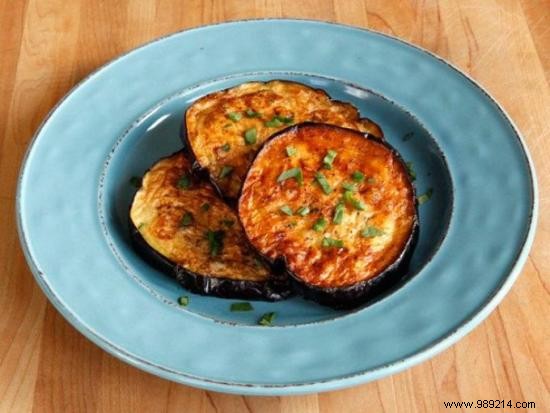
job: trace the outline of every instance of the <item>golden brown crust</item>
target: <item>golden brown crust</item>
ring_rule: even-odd
[[[267,142],[257,155],[245,180],[239,203],[239,216],[249,240],[258,251],[272,261],[282,257],[293,275],[308,285],[323,288],[346,287],[376,277],[399,258],[412,235],[416,222],[416,206],[413,188],[403,163],[392,149],[378,140],[365,138],[361,133],[327,125],[305,124],[284,131]],[[281,173],[299,167],[304,178],[302,185],[294,177],[277,183]],[[326,195],[315,176],[321,171],[333,191]],[[329,150],[335,150],[337,154],[330,170],[324,167],[323,160]],[[343,217],[340,224],[333,223],[338,203],[343,203]],[[318,232],[312,228],[322,216],[327,222],[326,228]],[[343,247],[323,245],[323,238],[343,241]],[[356,184],[356,190],[344,196],[343,183]],[[362,183],[353,182],[352,173],[359,170],[365,177]],[[312,211],[303,217],[296,213],[300,207],[307,207]],[[280,210],[287,205],[294,214],[289,216]],[[287,147],[295,148],[295,156],[287,156]]]
[[[142,237],[151,248],[174,263],[179,265],[188,271],[206,276],[238,280],[265,281],[269,276],[269,272],[258,260],[257,256],[250,248],[235,212],[222,201],[210,183],[197,180],[190,175],[190,163],[181,151],[156,163],[144,176],[142,186],[135,197],[130,210],[130,218]],[[224,230],[223,247],[218,255],[212,257],[209,242],[205,234],[210,231]],[[177,185],[185,174],[191,181],[189,188],[182,188]],[[192,214],[188,225],[182,225],[182,220],[185,214]]]
[[[361,118],[356,108],[350,104],[331,100],[324,91],[293,82],[276,80],[265,83],[259,82],[245,83],[233,88],[210,94],[194,102],[187,111],[185,117],[187,140],[198,164],[209,171],[212,179],[224,195],[231,199],[237,197],[249,166],[257,151],[269,136],[293,123],[312,121],[337,125],[370,133],[381,138],[382,132],[378,125],[366,118]],[[257,131],[255,143],[247,144],[244,138],[245,132],[253,128]],[[225,177],[220,177],[224,166],[233,167],[232,173]],[[279,115],[284,121],[272,120]],[[230,120],[231,114],[235,114],[236,118]],[[247,109],[253,110],[247,115]]]

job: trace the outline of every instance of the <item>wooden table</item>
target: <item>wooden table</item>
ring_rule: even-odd
[[[123,0],[109,3],[85,0],[0,0],[0,219],[0,412],[164,411],[177,412],[427,412],[444,411],[443,402],[494,399],[536,402],[536,412],[550,412],[550,300],[550,0],[403,1],[371,0],[332,1],[310,0],[299,1],[147,0]],[[479,327],[459,343],[433,359],[407,371],[373,383],[346,390],[307,396],[265,398],[234,396],[202,391],[165,381],[128,366],[107,354],[79,334],[53,309],[31,276],[19,247],[14,220],[14,196],[19,166],[29,140],[44,116],[71,87],[91,71],[117,55],[154,38],[185,28],[221,21],[258,17],[300,17],[334,21],[375,29],[418,44],[450,60],[486,87],[510,114],[526,138],[537,169],[540,193],[540,211],[537,238],[521,277],[496,311]]]

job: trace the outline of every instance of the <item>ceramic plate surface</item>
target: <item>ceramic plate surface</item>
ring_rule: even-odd
[[[457,341],[485,318],[508,291],[524,263],[534,234],[537,206],[534,170],[517,129],[493,99],[469,78],[435,56],[403,42],[374,32],[322,22],[295,20],[253,20],[209,26],[178,33],[143,46],[111,62],[74,88],[52,111],[35,136],[22,167],[17,196],[17,216],[22,246],[36,279],[56,308],[81,332],[106,351],[135,366],[171,380],[212,390],[246,394],[288,394],[325,391],[370,381],[407,368],[430,357]],[[420,237],[411,262],[409,279],[368,307],[351,312],[336,311],[297,298],[275,303],[255,302],[253,313],[230,313],[230,300],[190,294],[144,262],[129,245],[127,210],[135,190],[129,183],[130,177],[143,174],[157,159],[181,149],[179,131],[185,109],[202,95],[250,80],[289,79],[326,90],[333,98],[353,103],[363,114],[381,125],[387,138],[414,167],[418,194],[433,190],[431,199],[420,207]],[[268,310],[277,312],[276,327],[257,327],[257,319]],[[180,295],[189,295],[191,304],[184,309],[175,302]]]

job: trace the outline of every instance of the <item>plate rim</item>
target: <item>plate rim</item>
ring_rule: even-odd
[[[37,128],[29,142],[19,168],[15,200],[16,226],[21,247],[28,265],[35,279],[51,303],[72,326],[95,344],[117,358],[133,366],[166,379],[204,389],[236,394],[259,395],[279,395],[302,394],[334,390],[368,382],[396,373],[418,364],[436,355],[449,347],[468,334],[492,312],[509,291],[521,272],[527,259],[534,240],[538,221],[539,197],[535,167],[524,137],[510,115],[487,90],[469,75],[450,62],[427,49],[394,36],[371,29],[324,20],[297,18],[252,18],[229,20],[210,24],[194,26],[164,35],[141,44],[113,58],[92,71],[73,86],[49,111]],[[47,123],[57,110],[73,93],[87,82],[118,61],[151,45],[187,32],[194,32],[218,26],[260,22],[278,22],[303,23],[332,26],[343,29],[369,33],[398,42],[439,61],[464,78],[475,88],[486,96],[493,107],[501,113],[503,120],[509,124],[518,142],[528,167],[532,200],[529,207],[529,224],[520,248],[516,252],[511,269],[503,281],[479,308],[452,331],[413,353],[391,363],[349,375],[303,383],[277,384],[251,384],[239,382],[229,382],[196,376],[163,367],[126,351],[86,326],[60,299],[47,282],[30,252],[23,226],[21,203],[22,179],[30,156],[38,137]]]

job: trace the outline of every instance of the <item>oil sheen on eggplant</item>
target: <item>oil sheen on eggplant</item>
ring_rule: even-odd
[[[195,159],[195,167],[208,171],[211,180],[225,197],[234,201],[238,196],[244,179],[252,160],[261,146],[272,134],[293,124],[308,121],[331,124],[359,130],[383,138],[382,131],[378,125],[366,118],[361,118],[357,109],[351,104],[333,100],[326,92],[295,82],[275,80],[267,82],[251,82],[207,95],[193,103],[186,111],[182,136]]]
[[[235,212],[223,202],[211,184],[192,175],[190,163],[182,151],[157,162],[143,177],[141,187],[136,194],[130,208],[129,218],[133,245],[141,255],[158,268],[174,277],[186,288],[197,293],[232,298],[278,300],[287,296],[289,291],[284,281],[280,282],[272,277],[268,268],[250,247]]]
[[[238,205],[239,217],[250,242],[269,262],[282,264],[296,287],[305,297],[335,308],[353,308],[373,298],[383,289],[398,282],[403,276],[415,241],[418,224],[416,197],[406,166],[396,151],[386,143],[357,131],[328,125],[305,123],[282,131],[267,141],[254,160],[244,182]]]

